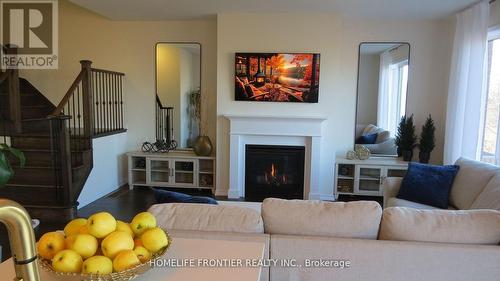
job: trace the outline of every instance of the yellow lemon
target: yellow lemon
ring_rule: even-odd
[[[168,239],[166,234],[161,228],[157,227],[154,228],[150,229],[149,229],[144,232],[141,237],[142,242],[144,247],[149,251],[153,253],[160,251],[160,250],[168,245]]]
[[[113,267],[116,272],[120,272],[134,267],[140,264],[142,264],[141,263],[136,254],[133,250],[124,250],[126,251],[122,251],[114,258],[113,263]]]
[[[107,257],[99,255],[88,258],[84,261],[82,267],[82,273],[87,274],[102,274],[100,275],[112,273],[113,269],[113,265],[112,260]]]
[[[124,250],[133,250],[134,246],[134,242],[131,236],[125,232],[119,231],[115,231],[109,235],[102,241],[101,246],[102,251],[104,255],[112,259],[120,252]]]
[[[134,248],[134,252],[135,252],[139,260],[143,263],[147,262],[151,258],[151,254],[147,249],[142,246],[138,246]]]
[[[83,218],[78,218],[69,222],[64,228],[64,232],[66,236],[69,236],[74,235],[79,233],[80,229],[81,228],[87,224],[87,219]]]
[[[63,234],[59,232],[48,232],[42,236],[37,244],[37,250],[41,257],[45,259],[52,259],[59,251],[64,250],[65,246],[65,238]]]
[[[116,231],[122,231],[128,233],[133,237],[134,237],[134,233],[131,228],[129,224],[119,220],[117,220],[116,225]]]
[[[70,249],[76,252],[84,259],[94,256],[98,248],[98,242],[96,238],[89,234],[79,234],[77,235],[76,235],[71,245]]]
[[[80,255],[74,251],[70,250],[62,250],[55,255],[52,260],[52,265],[55,271],[65,273],[80,273],[81,271],[83,261]]]
[[[100,212],[90,216],[87,222],[87,227],[90,234],[97,238],[104,238],[112,232],[116,230],[116,221],[114,217],[110,213],[104,212]]]
[[[141,212],[135,216],[130,224],[131,227],[136,236],[140,236],[145,230],[156,227],[156,219],[153,214],[152,214],[148,212]]]

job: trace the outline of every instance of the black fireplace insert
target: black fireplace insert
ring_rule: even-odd
[[[248,145],[246,145],[245,164],[245,200],[259,202],[266,198],[270,197],[288,199],[304,199],[304,166],[305,148],[301,146]]]

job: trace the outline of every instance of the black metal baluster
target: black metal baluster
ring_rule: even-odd
[[[113,107],[112,103],[113,99],[112,78],[113,78],[111,74],[108,74],[108,79],[109,97],[109,117],[110,115],[109,126],[108,131],[112,131],[113,127]]]
[[[113,74],[111,74],[111,79],[112,97],[111,103],[112,111],[112,126],[111,130],[113,131],[116,130],[116,119],[117,121],[116,114],[116,108],[115,103],[116,99],[115,94],[116,94],[115,75]]]
[[[106,113],[105,109],[106,103],[106,94],[104,91],[104,76],[102,72],[99,73],[99,74],[101,81],[101,95],[102,93],[101,100],[101,115],[102,113],[101,122],[101,133],[103,132],[105,127],[106,127]]]
[[[110,116],[109,99],[110,97],[109,92],[109,76],[106,72],[105,74],[105,80],[106,98],[106,124],[105,131],[106,133],[109,129],[110,123]]]
[[[118,97],[118,83],[119,75],[115,75],[115,120],[115,126],[116,130],[119,130],[119,114]]]
[[[120,126],[123,130],[124,126],[124,117],[123,98],[123,91],[122,93],[123,88],[122,81],[123,83],[123,78],[124,77],[120,76],[119,84],[120,100],[120,118],[121,126]]]

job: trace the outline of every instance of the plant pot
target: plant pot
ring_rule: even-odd
[[[209,137],[207,136],[198,136],[195,141],[193,145],[193,148],[196,154],[200,156],[208,156],[211,154],[212,150],[212,144]]]
[[[428,152],[420,152],[419,155],[419,162],[421,163],[425,163],[425,164],[429,163],[430,155],[430,153]]]
[[[404,150],[402,151],[403,161],[410,162],[412,160],[413,156],[413,151],[409,150]]]

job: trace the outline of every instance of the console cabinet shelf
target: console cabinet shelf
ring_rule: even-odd
[[[366,160],[350,160],[343,158],[337,158],[335,172],[335,186],[334,190],[336,199],[340,194],[353,195],[376,196],[383,196],[383,183],[386,177],[403,177],[406,173],[408,163],[398,159],[384,158],[373,158]]]
[[[214,189],[215,175],[215,157],[196,156],[192,151],[174,151],[167,153],[154,153],[132,152],[128,153],[129,184],[130,190],[137,186],[165,187],[180,188]]]

